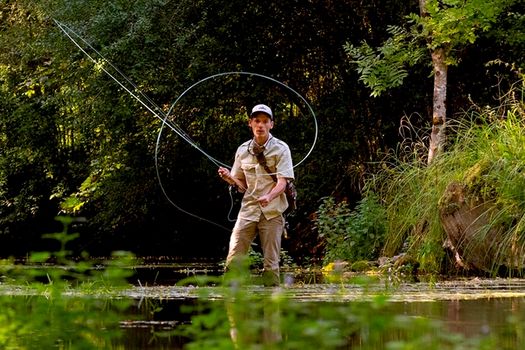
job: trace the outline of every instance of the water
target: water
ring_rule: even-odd
[[[496,332],[503,333],[508,325],[508,318],[513,315],[523,315],[525,311],[525,298],[510,298],[481,299],[467,300],[441,300],[433,302],[394,302],[387,308],[388,312],[407,316],[422,317],[443,322],[445,331],[462,335],[467,338],[487,336]],[[173,335],[166,337],[162,334],[171,332],[182,324],[187,324],[190,320],[188,315],[180,313],[181,302],[171,300],[159,302],[163,310],[154,315],[144,315],[139,319],[119,322],[125,334],[121,340],[114,342],[114,346],[119,344],[131,349],[181,349],[189,340],[185,337]]]
[[[381,278],[364,279],[352,284],[342,280],[337,283],[328,283],[322,275],[312,276],[299,273],[288,276],[288,285],[283,285],[278,291],[289,300],[299,303],[312,310],[310,314],[316,314],[320,306],[329,308],[334,305],[350,305],[367,299],[372,300],[374,296],[388,294],[389,303],[382,312],[416,318],[421,317],[431,321],[435,321],[442,325],[436,332],[447,332],[467,338],[481,338],[496,334],[503,334],[508,331],[510,319],[525,316],[525,280],[517,279],[481,279],[477,278],[435,282],[402,282]],[[138,320],[122,324],[127,333],[134,334],[137,342],[142,336],[142,344],[147,340],[151,343],[152,331],[165,332],[190,322],[190,317],[180,312],[181,306],[196,303],[200,289],[192,285],[183,287],[163,283],[159,279],[160,285],[136,286],[123,292],[126,296],[135,300],[152,300],[157,302],[161,311]],[[254,285],[244,287],[248,294],[271,297],[275,289]],[[181,349],[188,339],[176,336],[165,343],[167,339],[156,339],[160,347],[169,346]],[[208,296],[216,303],[220,305],[226,297],[221,288],[210,287]],[[508,336],[509,349],[515,348],[516,338],[512,334]],[[305,280],[319,282],[305,284]]]
[[[445,325],[445,329],[451,332],[463,334],[468,337],[486,335],[492,332],[502,332],[507,324],[508,318],[512,315],[523,315],[525,312],[525,297],[511,297],[509,298],[481,298],[470,300],[439,300],[431,302],[410,302],[394,303],[391,308],[393,312],[407,315],[422,316],[432,319],[443,321]]]
[[[285,338],[287,342],[305,343],[300,348],[330,348],[316,332],[337,339],[341,334],[329,334],[334,328],[343,333],[344,343],[333,348],[347,348],[380,349],[389,342],[416,338],[425,332],[436,338],[455,334],[466,339],[477,339],[497,334],[503,335],[508,349],[516,348],[524,340],[513,318],[520,320],[525,314],[525,279],[467,279],[432,282],[405,282],[385,277],[342,279],[301,272],[290,272],[285,277],[286,283],[280,288],[263,288],[255,277],[248,286],[219,287],[221,271],[216,264],[157,264],[133,267],[134,275],[128,278],[132,285],[121,289],[111,287],[66,291],[66,298],[54,300],[50,294],[53,290],[36,291],[0,282],[0,348],[55,348],[62,344],[82,344],[87,348],[130,349],[182,349],[195,335],[178,332],[184,327],[192,324],[192,318],[201,314],[205,315],[202,320],[214,324],[218,330],[196,332],[207,339],[223,339],[233,337],[227,329],[232,322],[232,315],[253,328],[267,321],[271,325],[277,323],[284,325],[267,333],[263,324],[261,334],[271,334],[270,340],[282,346]],[[190,282],[185,285],[175,285],[180,279],[207,276],[211,279],[204,287]],[[242,307],[241,314],[228,301],[234,299]],[[313,334],[311,339],[301,333],[306,329]],[[430,324],[412,323],[413,320],[424,320]]]

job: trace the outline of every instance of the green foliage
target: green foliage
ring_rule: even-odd
[[[392,36],[386,40],[381,47],[373,48],[365,41],[357,47],[348,42],[344,46],[345,51],[351,59],[351,63],[358,65],[356,69],[359,76],[359,81],[363,82],[365,86],[371,89],[371,96],[375,97],[379,96],[388,89],[400,86],[408,75],[408,69],[421,61],[426,53],[419,43],[417,38],[406,32],[403,28],[396,26],[389,26],[386,31]]]
[[[0,305],[3,311],[0,317],[0,347],[7,349],[51,349],[57,347],[63,349],[94,349],[111,348],[112,340],[120,336],[119,321],[118,313],[109,310],[113,307],[118,308],[119,300],[114,303],[74,297],[66,298],[55,298],[51,301],[47,296],[23,297],[0,296]]]
[[[346,202],[335,203],[334,199],[331,197],[326,198],[320,206],[317,212],[316,223],[316,227],[320,237],[323,238],[326,243],[323,260],[325,264],[339,260],[343,260],[353,262],[361,260],[371,260],[379,257],[387,225],[385,211],[374,194],[371,193],[360,201],[353,212]]]
[[[114,287],[129,285],[126,281],[131,272],[129,268],[132,255],[116,252],[112,260],[103,264],[95,261],[89,261],[86,254],[74,260],[66,246],[79,236],[68,232],[67,228],[74,220],[68,217],[58,217],[64,225],[64,231],[47,235],[47,238],[57,242],[59,247],[56,251],[33,252],[25,265],[11,263],[0,266],[0,272],[5,282],[0,285],[0,306],[2,310],[0,317],[0,348],[49,349],[57,347],[61,349],[93,349],[110,348],[114,340],[122,335],[119,323],[123,313],[130,305],[130,300],[114,299],[106,299],[115,291]]]
[[[418,74],[405,89],[397,89],[389,99],[368,99],[369,94],[360,84],[356,86],[341,49],[347,40],[357,44],[364,40],[385,41],[384,23],[400,23],[413,7],[411,2],[367,2],[271,1],[264,4],[256,1],[230,1],[100,0],[8,0],[0,3],[0,224],[2,254],[26,254],[42,232],[48,232],[56,213],[67,213],[87,217],[83,228],[90,233],[79,238],[102,250],[112,244],[128,244],[125,249],[149,250],[144,254],[158,254],[160,245],[166,254],[189,253],[187,240],[195,238],[190,232],[200,231],[199,239],[217,239],[213,254],[221,254],[225,243],[214,227],[200,227],[199,222],[179,214],[163,197],[157,182],[153,158],[160,122],[101,71],[101,67],[110,68],[108,63],[93,64],[56,26],[53,19],[68,25],[90,43],[166,112],[182,91],[200,79],[218,72],[243,70],[261,73],[279,79],[303,95],[312,105],[319,121],[319,137],[315,150],[296,170],[301,206],[292,221],[290,254],[303,257],[315,254],[316,234],[308,226],[319,199],[331,193],[352,198],[359,194],[363,176],[381,151],[396,144],[397,119],[406,111],[423,111],[429,95],[421,89],[427,74]],[[306,110],[273,85],[231,77],[204,84],[201,90],[185,99],[172,116],[206,150],[223,161],[231,163],[234,147],[248,136],[244,111],[255,100],[269,95],[280,111],[274,131],[276,136],[288,142],[296,162],[306,155],[315,132]],[[168,131],[162,136],[160,154],[161,173],[177,203],[222,223],[230,203],[224,194],[224,185],[214,176],[215,166]],[[504,22],[514,30],[508,34],[498,27],[498,39],[488,40],[483,57],[497,58],[522,65],[520,8],[517,4],[513,14],[508,14]],[[409,55],[414,38],[400,30],[383,52],[375,51],[383,68],[376,80],[387,79],[397,83],[403,78],[403,71],[417,66],[394,64],[394,74],[387,72],[388,60],[403,62],[403,54],[392,52],[397,40]],[[471,67],[465,71],[476,76],[476,83],[460,89],[456,96],[475,96],[478,92],[487,94],[493,84]],[[463,102],[449,99],[456,110],[464,107]],[[146,245],[142,238],[145,231],[154,234]],[[210,255],[208,250],[196,249],[190,253]]]
[[[454,54],[455,50],[475,42],[481,32],[488,31],[498,19],[502,12],[512,4],[515,0],[493,0],[489,1],[481,0],[455,1],[428,0],[420,3],[424,3],[426,7],[419,10],[423,15],[411,13],[405,18],[410,26],[408,30],[398,26],[388,26],[387,31],[390,36],[380,47],[373,48],[365,41],[357,47],[347,42],[343,48],[352,60],[349,62],[356,64],[360,80],[372,91],[371,95],[376,97],[382,94],[387,89],[400,86],[408,75],[408,68],[423,61],[427,49],[431,52],[439,48],[445,49],[445,61],[447,65],[458,65],[458,59]],[[430,62],[429,55],[426,62]]]
[[[449,50],[468,44],[473,44],[476,40],[480,32],[488,31],[497,20],[501,13],[515,1],[513,0],[473,0],[465,1],[449,0],[445,1],[431,0],[426,0],[426,8],[421,10],[426,14],[422,16],[414,14],[408,16],[409,20],[416,26],[422,29],[419,34],[424,37],[429,39],[427,45],[430,50],[443,47]],[[449,64],[454,64],[456,61],[452,58]]]
[[[356,302],[315,302],[297,301],[290,297],[286,289],[272,289],[260,290],[246,284],[241,271],[236,271],[236,277],[228,276],[226,283],[220,287],[221,300],[205,301],[213,298],[217,290],[204,287],[200,288],[202,299],[193,305],[184,308],[184,312],[192,315],[190,323],[182,325],[168,335],[181,335],[189,339],[187,349],[335,349],[348,348],[365,350],[380,349],[415,349],[486,350],[493,348],[496,343],[509,350],[523,338],[521,331],[522,327],[514,323],[509,324],[509,330],[519,338],[516,342],[503,342],[505,337],[494,332],[487,336],[474,336],[467,338],[461,334],[445,331],[442,323],[423,317],[415,317],[391,312],[389,295],[363,293]],[[335,286],[333,295],[334,301],[338,300],[339,289]],[[360,282],[356,279],[353,284],[363,283],[366,291],[366,282]]]

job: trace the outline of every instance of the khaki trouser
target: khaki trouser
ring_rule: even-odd
[[[281,244],[281,239],[284,227],[284,218],[280,216],[267,220],[261,215],[259,222],[251,221],[240,218],[239,217],[234,227],[230,238],[229,251],[226,261],[227,268],[231,262],[237,257],[245,256],[248,252],[251,244],[258,233],[261,243],[264,260],[263,266],[265,275],[271,273],[274,281],[278,284],[279,280],[279,264]]]

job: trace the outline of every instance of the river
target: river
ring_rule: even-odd
[[[258,284],[258,279],[252,276],[240,283],[229,281],[223,284],[220,270],[213,264],[166,265],[133,266],[134,273],[127,280],[131,283],[118,287],[108,285],[77,289],[66,288],[60,299],[54,299],[51,288],[37,289],[0,280],[0,303],[4,312],[0,318],[0,348],[47,348],[42,344],[62,348],[56,344],[82,344],[82,348],[124,349],[180,349],[191,343],[196,348],[233,348],[234,341],[228,345],[228,340],[233,339],[249,348],[350,349],[383,349],[409,348],[416,343],[428,350],[433,348],[421,344],[430,341],[439,349],[487,349],[485,338],[495,337],[501,349],[516,349],[524,342],[523,316],[525,312],[525,280],[517,278],[464,278],[451,280],[405,281],[395,276],[355,276],[348,278],[326,278],[322,274],[291,270],[284,274],[282,287],[266,288]],[[251,335],[244,338],[240,334],[255,328],[259,334],[274,334],[269,343]],[[264,347],[251,346],[260,342]]]

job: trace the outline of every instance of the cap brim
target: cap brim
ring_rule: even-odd
[[[251,113],[249,117],[251,118],[255,117],[255,115],[259,114],[263,114],[267,115],[272,121],[274,119],[272,115],[271,115],[266,112],[262,111],[257,111],[252,113]]]

